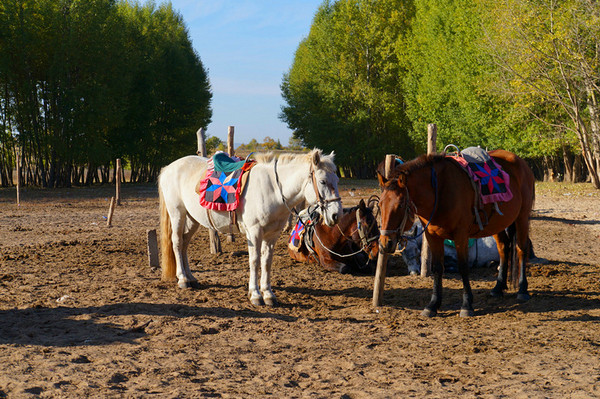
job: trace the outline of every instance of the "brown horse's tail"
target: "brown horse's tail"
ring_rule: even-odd
[[[509,268],[510,274],[508,279],[511,289],[517,289],[520,275],[519,260],[517,249],[516,224],[512,223],[507,229],[509,240]]]
[[[176,276],[176,264],[171,235],[172,235],[172,230],[170,217],[166,207],[163,194],[159,183],[159,198],[160,220],[160,243],[162,278],[164,280],[173,280]]]

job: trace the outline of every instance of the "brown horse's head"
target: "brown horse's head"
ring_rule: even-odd
[[[356,229],[353,238],[356,242],[361,243],[363,249],[368,256],[369,260],[373,260],[377,258],[379,248],[378,241],[380,233],[377,224],[376,217],[373,212],[373,208],[366,205],[365,201],[362,198],[356,210]]]
[[[380,237],[379,241],[380,249],[387,253],[394,253],[398,240],[403,232],[411,228],[414,222],[414,214],[412,205],[406,185],[406,174],[401,173],[398,177],[387,179],[378,171],[377,173],[380,186],[382,190],[379,203],[381,215],[381,222]]]

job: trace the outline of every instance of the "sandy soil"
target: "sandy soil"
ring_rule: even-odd
[[[105,225],[112,187],[48,191],[25,190],[20,208],[14,204],[15,190],[0,189],[0,397],[91,397],[228,398],[257,397],[292,398],[346,398],[449,397],[480,398],[600,398],[600,193],[586,186],[547,186],[538,192],[531,232],[537,255],[548,259],[549,263],[530,266],[531,301],[518,305],[513,291],[500,300],[488,297],[496,274],[494,268],[473,270],[476,317],[465,319],[458,317],[462,287],[457,275],[447,274],[443,307],[438,318],[424,320],[419,314],[430,297],[431,279],[409,276],[400,257],[391,257],[383,306],[375,313],[371,307],[373,277],[344,275],[322,271],[318,266],[293,262],[286,253],[286,236],[277,245],[274,263],[274,289],[282,305],[276,308],[254,307],[247,301],[247,256],[241,235],[232,245],[223,241],[224,254],[216,257],[208,253],[208,234],[204,230],[196,236],[190,256],[201,290],[181,290],[160,280],[160,273],[147,265],[146,230],[158,227],[157,197],[155,186],[124,186],[123,204],[116,209],[112,228]],[[350,205],[378,191],[373,182],[341,182],[344,203]]]

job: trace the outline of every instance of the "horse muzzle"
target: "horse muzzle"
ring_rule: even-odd
[[[379,239],[379,250],[383,252],[384,253],[390,254],[395,252],[397,241],[396,239],[392,239],[390,236],[386,235],[381,235]]]

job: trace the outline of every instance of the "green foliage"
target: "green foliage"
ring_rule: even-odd
[[[11,140],[16,140],[23,150],[30,178],[29,183],[50,186],[70,185],[72,181],[89,183],[94,180],[99,167],[107,168],[118,157],[125,158],[131,164],[133,179],[148,180],[154,179],[161,166],[195,148],[195,130],[210,123],[210,88],[206,71],[191,45],[184,22],[169,4],[159,6],[112,0],[7,0],[0,3],[0,75],[2,122],[0,166],[13,166],[5,154],[13,150]]]
[[[294,138],[299,139],[307,147],[320,147],[327,151],[336,150],[338,164],[363,177],[371,177],[373,168],[386,153],[392,152],[413,153],[412,144],[408,136],[409,125],[404,110],[404,101],[399,82],[404,72],[397,58],[395,48],[404,38],[412,10],[409,3],[400,0],[360,1],[343,0],[332,3],[328,1],[324,2],[315,15],[309,36],[300,44],[296,52],[293,65],[283,79],[282,92],[287,105],[283,107],[281,117],[294,131]]]
[[[381,160],[384,153],[397,153],[409,158],[415,148],[419,153],[425,151],[427,124],[436,123],[438,127],[438,151],[449,143],[464,147],[478,145],[492,149],[505,148],[527,158],[559,158],[566,161],[580,151],[595,184],[594,176],[600,169],[600,111],[598,104],[600,81],[598,49],[600,45],[600,4],[586,0],[545,1],[529,0],[511,0],[499,2],[488,0],[425,0],[412,2],[398,1],[339,0],[324,2],[315,15],[309,36],[299,44],[292,67],[283,79],[282,94],[287,104],[283,107],[281,117],[294,132],[294,137],[308,147],[316,146],[337,151],[339,164],[353,169],[374,159]]]

